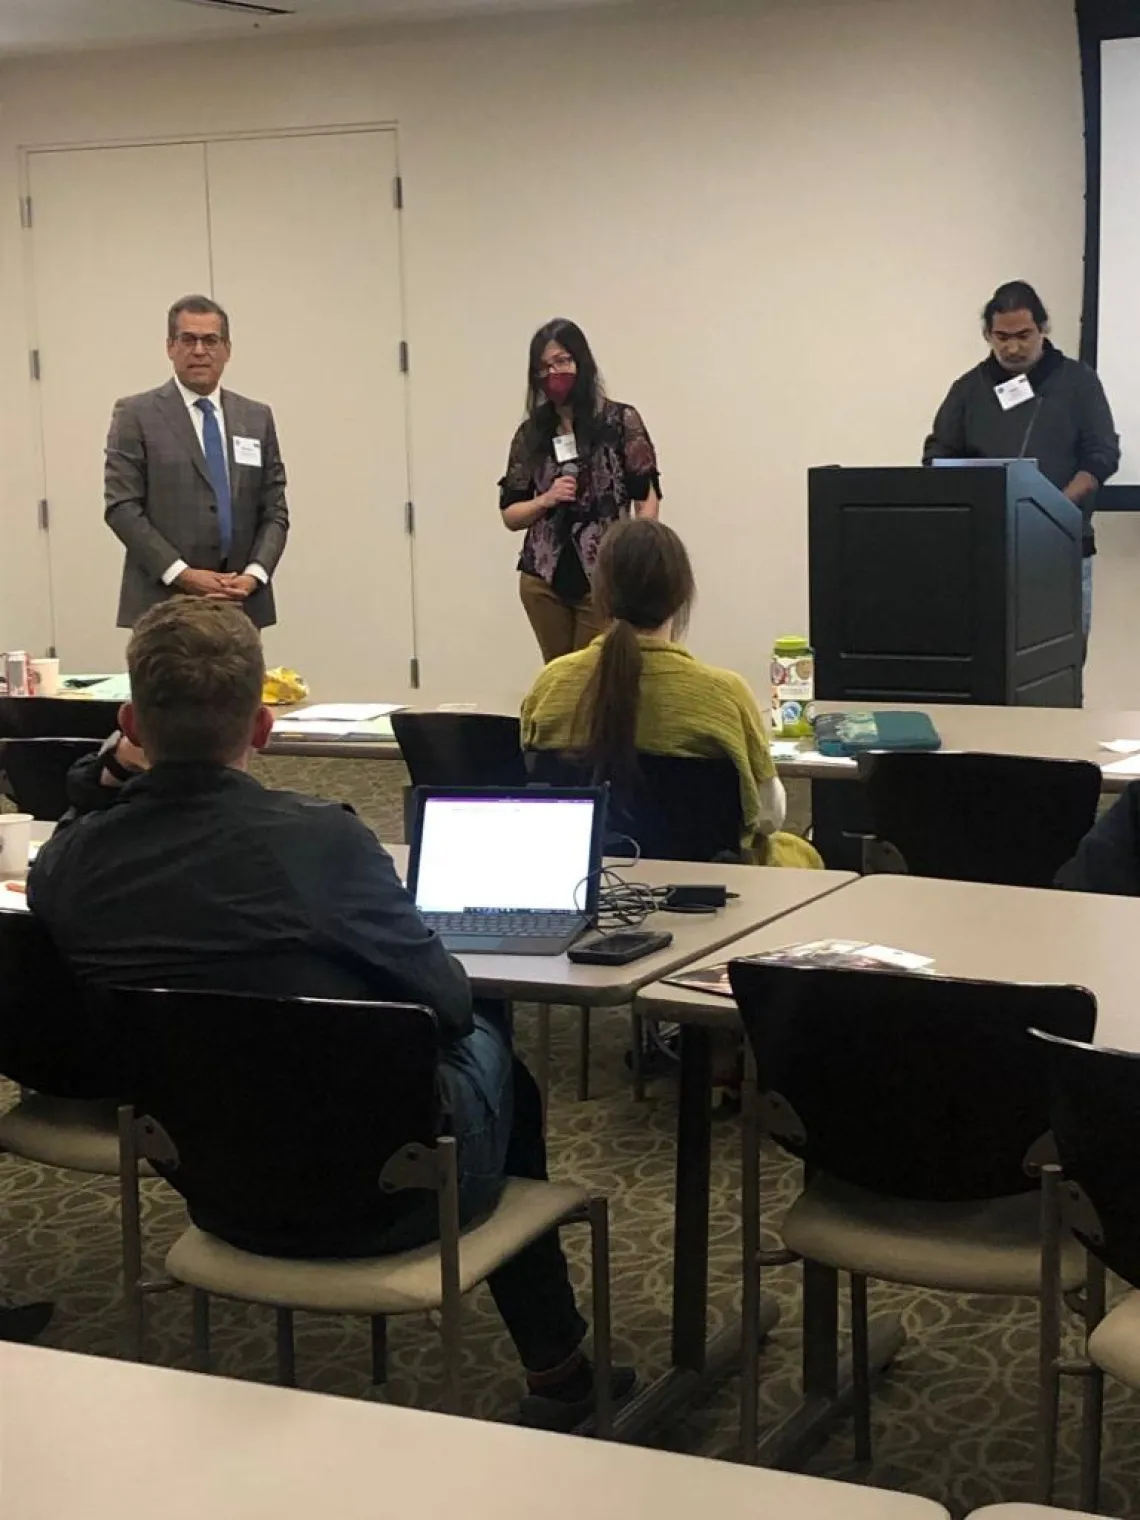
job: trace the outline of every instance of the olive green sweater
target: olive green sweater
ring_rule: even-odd
[[[646,635],[638,635],[643,654],[636,748],[647,753],[695,758],[730,758],[739,774],[745,840],[772,833],[783,825],[784,801],[758,705],[747,683],[738,674],[704,664],[680,645]],[[522,748],[530,750],[572,750],[582,745],[585,735],[574,727],[579,702],[599,660],[602,638],[598,637],[585,649],[557,659],[545,667],[521,706]]]

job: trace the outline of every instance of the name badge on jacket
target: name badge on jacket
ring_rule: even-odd
[[[260,468],[262,463],[261,444],[260,439],[236,436],[232,440],[234,461],[237,466],[250,466]]]
[[[1003,410],[1009,411],[1033,399],[1035,394],[1031,384],[1026,376],[1022,373],[994,387],[995,394]]]

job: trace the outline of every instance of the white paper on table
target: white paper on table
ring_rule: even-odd
[[[1140,754],[1132,754],[1123,759],[1107,764],[1102,767],[1103,774],[1108,775],[1131,776],[1140,779]]]
[[[1099,747],[1117,754],[1128,756],[1140,754],[1140,740],[1120,740],[1102,741]]]
[[[848,767],[856,766],[856,760],[852,757],[844,756],[826,755],[812,749],[811,751],[797,751],[795,757],[800,763],[815,765],[834,765]]]
[[[5,883],[0,883],[0,911],[29,912],[26,892],[22,883],[16,886]]]
[[[328,723],[347,723],[352,725],[387,716],[402,709],[400,704],[373,703],[369,704],[338,703],[316,705],[291,714],[288,721]]]

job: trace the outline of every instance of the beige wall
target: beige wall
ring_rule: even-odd
[[[498,524],[494,489],[521,403],[525,343],[535,324],[557,312],[577,317],[591,336],[613,393],[641,407],[660,449],[668,515],[693,549],[702,593],[693,644],[761,684],[772,636],[806,627],[805,469],[814,462],[891,463],[912,460],[948,381],[979,356],[975,313],[995,282],[1018,275],[1035,280],[1053,308],[1059,342],[1076,345],[1081,262],[1083,186],[1079,81],[1071,0],[778,0],[739,11],[504,20],[313,43],[193,47],[15,63],[0,76],[0,513],[0,641],[42,642],[44,581],[33,521],[38,475],[17,219],[17,147],[362,122],[396,122],[406,186],[405,251],[412,366],[412,469],[419,514],[418,581],[420,648],[429,700],[514,701],[536,665],[531,637],[514,597],[514,541]],[[1125,592],[1140,540],[1130,519],[1105,530],[1102,609],[1091,688],[1100,700],[1140,703],[1125,657],[1130,628]],[[113,311],[75,313],[91,329],[94,372],[101,342],[114,342]],[[99,512],[99,461],[92,460],[92,512]]]

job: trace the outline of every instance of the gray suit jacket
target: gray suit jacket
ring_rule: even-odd
[[[220,393],[229,451],[233,536],[228,562],[222,562],[216,500],[197,435],[182,396],[173,380],[156,389],[119,400],[114,407],[106,449],[105,480],[105,520],[126,548],[117,626],[132,627],[149,607],[173,594],[160,578],[179,558],[195,569],[243,571],[250,562],[258,562],[271,577],[285,548],[289,523],[285,491],[286,479],[270,407],[222,389]],[[272,585],[259,588],[244,604],[256,627],[270,626],[276,619]],[[233,437],[257,438],[261,446],[261,467],[235,464]]]

